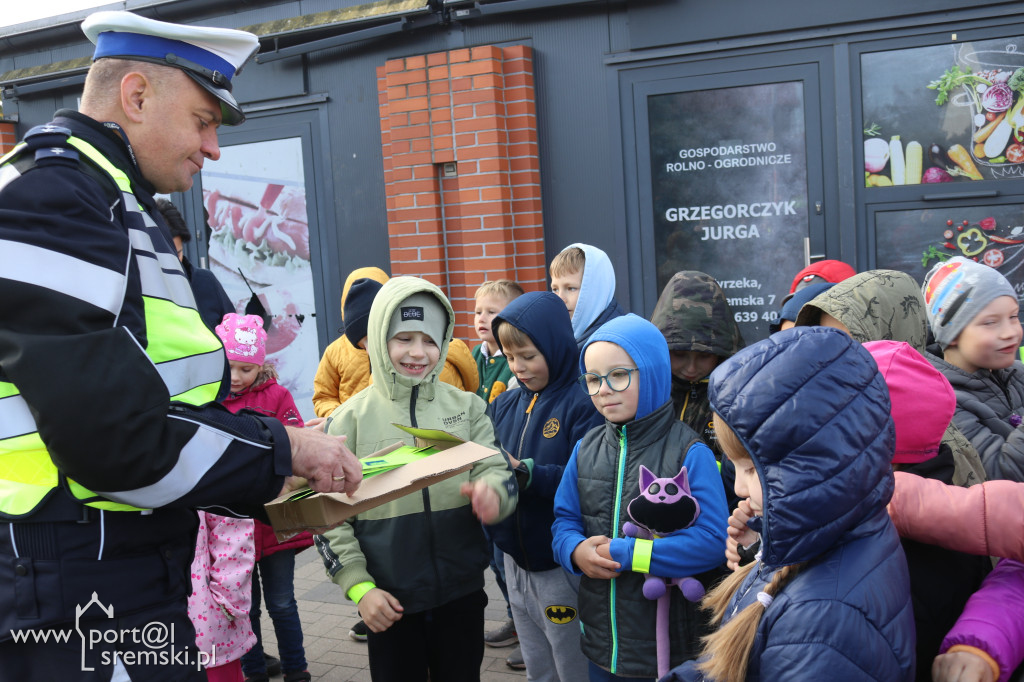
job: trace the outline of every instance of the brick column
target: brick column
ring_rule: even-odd
[[[536,117],[531,49],[522,45],[505,48],[486,46],[391,60],[378,70],[379,94],[392,275],[420,275],[444,288],[456,312],[456,337],[475,340],[472,328],[473,292],[485,279],[514,279],[530,291],[546,286]]]
[[[15,125],[14,121],[6,121],[0,120],[0,155],[6,154],[15,146],[18,140],[16,136]]]

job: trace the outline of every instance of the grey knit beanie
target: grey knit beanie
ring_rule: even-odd
[[[444,305],[433,294],[425,292],[416,292],[405,299],[395,308],[390,320],[387,335],[388,341],[398,333],[415,331],[426,333],[440,347],[445,341],[449,324],[448,314]]]
[[[1007,296],[1017,299],[1016,291],[1007,279],[993,268],[960,256],[956,256],[933,267],[926,276],[922,288],[927,318],[936,341],[944,351],[980,311],[998,297]]]

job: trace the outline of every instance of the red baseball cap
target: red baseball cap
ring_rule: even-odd
[[[849,264],[836,260],[822,260],[811,264],[797,273],[793,280],[789,293],[791,295],[801,288],[813,283],[838,283],[856,274],[855,270]]]

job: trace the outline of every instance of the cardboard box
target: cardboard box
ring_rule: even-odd
[[[422,459],[363,480],[358,490],[350,497],[343,493],[315,493],[293,501],[296,491],[282,496],[264,505],[278,540],[282,541],[304,530],[323,529],[336,526],[348,518],[469,470],[478,461],[496,454],[495,450],[470,442],[466,442],[444,431],[406,427],[395,424],[396,427],[414,436],[416,447],[432,446],[441,451]],[[401,442],[374,453],[368,457],[380,457],[405,444]]]

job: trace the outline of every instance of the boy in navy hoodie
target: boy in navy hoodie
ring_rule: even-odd
[[[495,543],[505,554],[506,580],[514,619],[529,680],[587,681],[587,662],[580,649],[580,629],[576,608],[579,578],[565,573],[553,557],[551,527],[554,520],[553,500],[565,466],[578,439],[605,420],[577,384],[577,348],[567,307],[556,295],[549,292],[531,292],[514,299],[492,322],[492,331],[520,386],[499,395],[488,408],[501,446],[517,474],[521,496],[515,514],[488,529]]]

